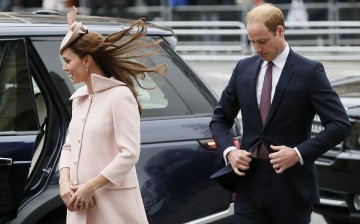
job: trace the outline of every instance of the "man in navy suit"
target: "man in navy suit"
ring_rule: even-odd
[[[284,35],[285,31],[284,16],[280,9],[271,4],[262,4],[252,9],[247,15],[247,26],[248,36],[257,54],[239,61],[234,69],[230,80],[222,94],[219,102],[214,112],[210,125],[211,130],[222,158],[228,166],[224,169],[213,175],[214,179],[224,187],[236,193],[235,204],[235,223],[244,224],[306,224],[310,223],[313,204],[319,202],[319,195],[314,161],[329,149],[340,143],[350,132],[350,124],[345,110],[338,96],[331,86],[322,64],[299,55],[293,51],[285,40]],[[263,85],[268,64],[273,64],[269,71],[273,74],[270,83],[269,101],[271,102],[266,118],[262,118],[261,99]],[[240,110],[243,124],[243,133],[240,150],[235,147],[229,131]],[[316,113],[320,118],[324,129],[314,137],[311,137],[311,125]]]

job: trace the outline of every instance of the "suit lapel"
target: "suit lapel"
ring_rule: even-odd
[[[295,63],[294,54],[295,53],[291,50],[290,50],[288,58],[281,73],[280,78],[276,87],[274,96],[267,119],[265,125],[265,127],[275,112],[277,107],[279,104],[286,88],[288,88],[288,84],[290,79],[291,79],[293,72],[293,67]]]
[[[251,107],[255,109],[252,111],[257,111],[257,113],[254,113],[259,124],[259,126],[263,126],[260,111],[259,106],[257,102],[257,83],[258,75],[260,71],[261,67],[261,65],[263,62],[263,61],[259,56],[259,58],[255,63],[254,69],[252,70],[251,77],[251,87],[252,91],[250,100],[251,104]]]

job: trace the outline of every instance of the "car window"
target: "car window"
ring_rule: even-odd
[[[163,93],[163,105],[167,103],[166,107],[160,108],[148,108],[144,107],[144,112],[142,117],[147,117],[189,115],[212,114],[214,106],[216,102],[212,95],[210,93],[208,89],[189,66],[184,62],[178,54],[171,49],[172,48],[165,43],[163,43],[159,46],[158,46],[160,53],[147,58],[144,61],[145,64],[152,66],[158,65],[163,63],[167,65],[167,75],[164,77],[157,76],[153,74],[148,74],[154,81],[157,85],[156,88],[147,91],[148,94],[153,94],[153,92],[160,91]],[[162,96],[158,94],[158,99],[153,98],[154,102],[157,102]],[[156,37],[148,37],[151,38],[156,39]],[[142,102],[141,97],[139,102]]]
[[[138,82],[134,82],[138,85],[136,85],[136,90],[138,94],[139,102],[140,100],[141,104],[143,110],[156,109],[162,109],[167,107],[169,102],[164,93],[154,79],[154,78],[149,75],[148,75],[143,79],[139,79]]]
[[[165,77],[150,73],[146,74],[146,78],[143,80],[139,79],[140,85],[146,88],[137,87],[140,102],[143,108],[142,118],[148,118],[157,119],[170,116],[192,116],[198,114],[211,114],[215,102],[201,81],[197,78],[195,74],[172,49],[168,44],[164,43],[155,47],[161,53],[142,59],[137,59],[139,62],[144,63],[148,66],[155,66],[163,63],[167,64],[168,71]],[[48,70],[50,75],[53,80],[66,85],[70,85],[75,89],[69,89],[70,94],[84,84],[72,85],[68,75],[62,69],[62,65],[58,50],[61,42],[61,38],[37,37],[32,39],[35,47]],[[159,36],[147,36],[149,41],[161,39]],[[61,94],[65,103],[69,101],[67,94]],[[61,93],[64,92],[64,88],[57,90]],[[60,85],[54,85],[58,88]]]
[[[71,113],[71,103],[69,99],[71,95],[75,90],[75,89],[67,75],[62,69],[61,58],[59,54],[59,48],[61,41],[61,37],[37,37],[32,39],[32,43],[37,51],[43,63],[48,71],[48,73],[54,83],[54,85],[68,111]]]
[[[160,55],[156,55],[150,58],[154,64],[158,64],[163,63],[167,64],[167,71],[166,79],[169,84],[174,91],[179,95],[189,109],[193,115],[197,116],[208,115],[212,114],[213,110],[217,103],[217,101],[212,94],[209,89],[205,84],[199,77],[192,68],[190,68],[180,56],[170,48],[167,44],[163,43]]]
[[[33,95],[31,81],[28,67],[24,40],[5,40],[0,42],[0,132],[19,131],[25,131],[38,130],[35,109],[35,105],[33,99]]]

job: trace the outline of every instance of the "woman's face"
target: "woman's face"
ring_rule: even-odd
[[[84,58],[81,58],[76,54],[69,48],[65,48],[62,53],[62,57],[64,62],[63,65],[63,70],[67,73],[74,84],[78,83],[83,82],[87,83],[90,78],[89,74],[86,70],[86,63]]]

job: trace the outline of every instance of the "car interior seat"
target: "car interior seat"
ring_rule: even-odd
[[[38,119],[40,123],[40,134],[38,135],[32,159],[31,164],[28,175],[30,176],[41,154],[43,147],[45,139],[46,124],[47,116],[47,109],[45,101],[42,93],[36,93],[35,96],[35,103],[37,111]]]

